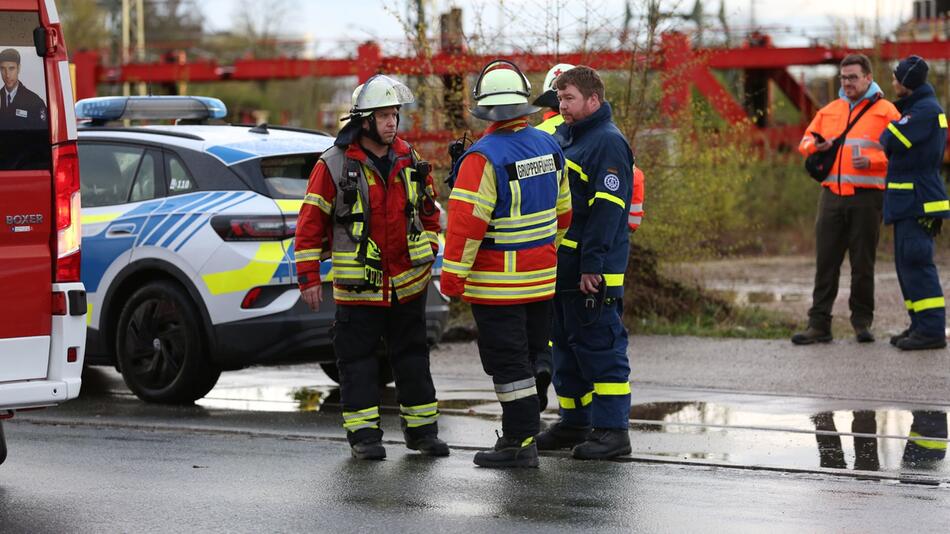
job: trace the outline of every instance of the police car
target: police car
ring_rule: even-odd
[[[115,365],[132,391],[145,401],[174,403],[189,402],[204,396],[215,384],[221,371],[260,363],[293,360],[318,361],[331,378],[338,378],[328,331],[334,314],[332,299],[314,313],[302,301],[296,284],[293,243],[296,220],[310,173],[321,153],[332,145],[333,138],[315,131],[267,126],[207,125],[207,121],[224,118],[227,109],[220,100],[200,97],[103,97],[77,102],[77,117],[91,121],[78,132],[82,202],[82,277],[88,296],[86,361],[92,364]],[[436,288],[429,288],[426,321],[431,342],[438,341],[448,317],[448,303]],[[176,119],[177,124],[136,127],[108,126],[118,120]],[[333,280],[329,259],[321,266],[325,284]],[[433,271],[439,274],[441,254]]]

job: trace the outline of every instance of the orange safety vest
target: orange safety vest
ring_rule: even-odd
[[[799,151],[806,157],[816,152],[814,132],[827,139],[838,137],[846,128],[848,123],[868,105],[875,106],[867,111],[848,133],[831,172],[821,184],[836,194],[844,196],[854,195],[856,188],[884,189],[887,170],[887,159],[878,140],[890,121],[899,119],[900,115],[892,103],[882,98],[872,104],[866,98],[851,110],[848,99],[839,98],[820,109],[809,125],[799,145]],[[857,155],[868,157],[871,165],[864,169],[855,169],[851,159]]]

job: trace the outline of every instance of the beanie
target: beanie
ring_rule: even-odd
[[[894,74],[898,82],[905,87],[913,91],[925,83],[929,69],[928,65],[924,59],[916,55],[912,55],[900,61],[894,71]]]

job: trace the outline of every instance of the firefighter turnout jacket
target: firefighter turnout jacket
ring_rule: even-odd
[[[558,127],[556,136],[561,143],[566,157],[573,209],[572,223],[558,249],[558,291],[572,291],[578,288],[581,274],[600,274],[604,277],[607,298],[622,297],[624,276],[629,254],[629,240],[627,228],[632,190],[634,158],[626,139],[612,121],[612,114],[610,104],[605,101],[602,106],[590,116],[571,125],[565,123]]]
[[[457,179],[449,198],[447,231],[441,279],[441,291],[448,296],[460,296],[468,302],[492,305],[520,304],[550,299],[554,293],[557,268],[556,243],[571,222],[571,195],[564,169],[564,155],[553,137],[529,126],[525,117],[491,124],[481,139],[472,145],[459,160],[455,172]]]
[[[898,220],[923,216],[943,218],[950,218],[950,202],[940,173],[943,156],[947,141],[948,124],[947,117],[937,100],[932,86],[926,83],[895,103],[901,114],[900,118],[887,124],[886,129],[880,136],[880,141],[889,160],[884,205],[884,222],[888,224]]]
[[[383,177],[357,141],[343,150],[335,145],[323,154],[311,174],[296,230],[295,251],[299,288],[303,290],[321,283],[320,260],[325,244],[331,244],[333,295],[338,304],[390,306],[394,290],[399,303],[418,297],[426,289],[431,277],[431,267],[439,246],[440,222],[431,175],[420,176],[416,168],[417,156],[408,143],[397,136],[390,149],[391,169],[388,176]]]
[[[878,140],[890,121],[898,119],[900,115],[892,103],[880,97],[882,89],[873,81],[867,92],[854,104],[840,91],[839,98],[820,109],[809,125],[798,147],[801,154],[807,157],[817,151],[815,132],[827,140],[839,137],[854,118],[867,106],[872,106],[849,131],[830,173],[821,184],[835,194],[845,196],[854,195],[855,188],[884,189],[888,163],[883,148]],[[868,168],[856,169],[851,160],[857,153],[871,160]]]
[[[635,232],[641,224],[644,216],[644,202],[645,176],[643,172],[639,167],[635,167],[633,177],[633,190],[628,217],[628,225],[631,232]],[[536,128],[549,134],[554,135],[557,127],[564,123],[563,115],[553,111],[546,111],[543,116],[543,122],[539,124]]]

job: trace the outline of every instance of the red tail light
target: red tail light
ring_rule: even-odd
[[[67,350],[67,363],[75,363],[78,359],[78,347],[69,347]]]
[[[221,238],[227,241],[257,241],[282,240],[294,237],[296,224],[296,218],[288,219],[280,215],[274,216],[240,216],[220,215],[212,218],[211,225]]]
[[[80,245],[81,239],[80,216],[80,189],[78,155],[76,142],[68,142],[53,147],[53,171],[55,194],[55,203],[54,208],[56,228],[56,258],[55,281],[60,282],[80,282]]]
[[[247,293],[242,301],[241,308],[246,309],[252,308],[259,297],[260,297],[262,290],[261,286],[253,288]]]
[[[65,292],[52,292],[52,315],[59,316],[65,316],[68,312],[67,298]]]

